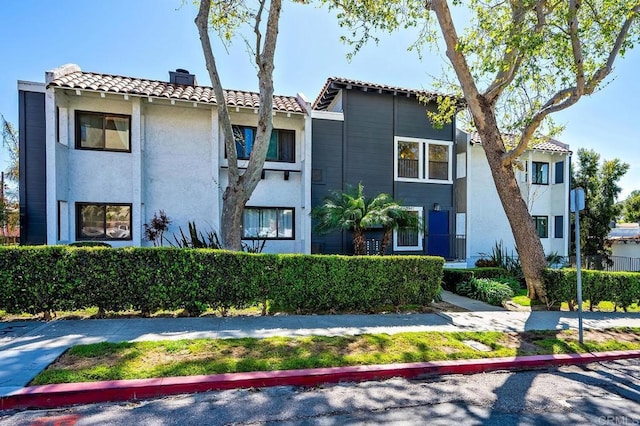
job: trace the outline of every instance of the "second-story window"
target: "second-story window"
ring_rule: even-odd
[[[549,163],[543,162],[532,162],[532,184],[549,185]]]
[[[293,130],[273,129],[269,143],[266,160],[280,162],[295,162],[295,133]],[[255,127],[243,126],[233,126],[236,149],[238,159],[249,159],[252,150],[254,145],[257,131]]]
[[[430,140],[413,138],[395,137],[395,179],[399,181],[428,182],[426,183],[451,183],[452,179],[452,142]]]
[[[532,216],[537,233],[540,238],[548,238],[549,232],[548,217],[546,216]]]
[[[131,152],[130,126],[131,118],[127,115],[112,114],[80,111],[76,111],[76,148],[79,149]]]

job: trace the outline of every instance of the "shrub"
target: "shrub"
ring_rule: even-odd
[[[113,247],[109,244],[104,242],[94,241],[82,241],[80,242],[74,242],[69,244],[69,246],[74,247],[101,247],[109,248]]]
[[[241,308],[271,300],[275,306],[310,312],[343,311],[369,311],[392,305],[415,304],[424,305],[432,301],[440,290],[444,260],[438,257],[418,256],[355,257],[349,256],[291,255],[256,254],[206,249],[148,248],[81,248],[55,246],[51,247],[0,247],[0,309],[13,313],[26,312],[33,313],[98,307],[100,316],[106,312],[132,308],[147,315],[159,309],[184,309],[194,316],[211,307],[226,312],[230,307]]]
[[[442,288],[445,290],[454,292],[458,293],[456,286],[460,283],[468,281],[474,277],[474,273],[472,269],[453,269],[445,268],[443,272]]]
[[[583,300],[590,302],[591,309],[601,301],[612,301],[616,306],[624,309],[640,300],[640,273],[630,272],[611,272],[587,270],[582,270],[582,276]],[[559,305],[563,302],[567,302],[571,308],[575,306],[577,297],[577,271],[573,269],[546,269],[543,274],[544,283],[548,301],[548,306]]]
[[[521,284],[516,278],[512,277],[495,277],[497,278],[492,278],[493,281],[499,282],[508,285],[514,294],[518,292],[521,288]]]
[[[466,282],[459,283],[456,287],[456,292],[461,295],[486,302],[492,305],[501,306],[504,301],[513,297],[513,292],[507,284],[489,279],[485,278],[473,278]]]
[[[483,268],[455,269],[447,268],[443,270],[443,275],[442,288],[446,290],[455,292],[459,294],[455,286],[459,283],[471,280],[473,278],[485,278],[508,277],[509,273],[505,269],[497,267],[485,267]]]

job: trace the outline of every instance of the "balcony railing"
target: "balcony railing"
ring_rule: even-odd
[[[419,160],[407,159],[398,159],[398,177],[411,178],[419,178]]]
[[[582,256],[581,265],[584,269],[608,271],[613,271],[640,272],[640,258],[634,258],[618,256],[612,256],[606,257],[593,255],[595,256]],[[576,257],[572,255],[569,259],[569,263],[571,267],[576,267]]]
[[[424,254],[443,257],[447,260],[466,260],[466,235],[442,234],[444,235],[426,235],[425,238],[426,245],[423,250]],[[365,243],[365,253],[368,255],[376,255],[380,253],[380,239],[367,239]]]
[[[466,235],[454,234],[426,234],[426,254],[430,255],[441,256],[448,260],[461,260],[466,259]]]

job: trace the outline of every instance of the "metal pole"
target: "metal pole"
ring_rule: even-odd
[[[582,290],[581,267],[581,255],[580,248],[581,244],[579,219],[580,211],[578,200],[578,191],[574,191],[575,215],[575,220],[576,228],[575,226],[576,240],[576,257],[577,279],[577,296],[578,308],[579,330],[579,341],[581,345],[583,342],[583,329],[582,306]]]

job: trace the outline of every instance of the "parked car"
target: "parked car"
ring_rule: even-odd
[[[109,238],[118,239],[126,239],[130,237],[130,230],[128,225],[117,225],[116,227],[108,228],[107,231],[107,235]]]

